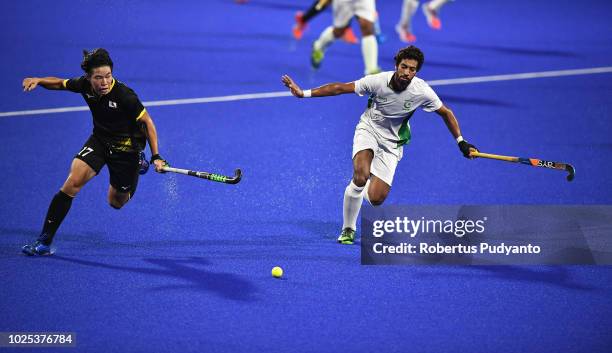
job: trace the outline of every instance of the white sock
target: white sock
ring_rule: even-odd
[[[368,192],[369,190],[370,183],[370,179],[368,179],[365,185],[362,194],[363,192],[363,198],[366,199],[369,204],[372,205],[371,201],[370,200]]]
[[[445,5],[449,0],[433,0],[428,3],[427,4],[427,5],[429,8],[430,9],[436,12],[436,13],[440,11],[441,7]]]
[[[353,180],[351,180],[350,184],[346,187],[344,195],[343,210],[343,224],[342,229],[349,228],[356,230],[356,223],[363,199],[363,193],[364,187],[359,187],[354,184]]]
[[[335,39],[333,32],[333,26],[329,26],[323,31],[318,39],[314,43],[314,49],[319,50],[325,51],[333,42]]]
[[[363,57],[365,66],[365,73],[368,74],[372,73],[379,69],[378,64],[378,44],[374,35],[369,35],[362,38],[361,44]]]
[[[412,33],[411,20],[419,5],[419,0],[404,0],[403,3],[400,21],[397,25],[403,28],[408,32]]]

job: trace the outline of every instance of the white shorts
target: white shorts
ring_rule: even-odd
[[[354,135],[352,157],[354,158],[357,153],[363,150],[371,149],[374,155],[370,169],[370,173],[376,176],[391,187],[398,162],[402,159],[403,153],[403,146],[397,147],[397,144],[377,137],[373,129],[363,122],[360,122],[357,126]]]
[[[332,2],[333,8],[333,26],[336,28],[342,28],[346,27],[354,16],[357,16],[373,23],[376,21],[376,13],[375,0],[335,0]]]

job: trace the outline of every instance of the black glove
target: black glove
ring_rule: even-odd
[[[477,150],[475,146],[471,144],[464,140],[462,140],[462,141],[458,143],[458,146],[465,158],[472,158],[474,157],[470,157],[470,149],[472,148],[476,150]]]
[[[155,154],[151,157],[150,162],[152,165],[155,161],[156,160],[161,160],[165,162],[166,163],[167,163],[165,159],[158,154]]]
[[[162,157],[158,154],[156,154],[151,157],[150,164],[153,165],[156,160],[162,160],[165,166],[170,166],[168,162]],[[161,171],[161,173],[166,173],[163,171]]]

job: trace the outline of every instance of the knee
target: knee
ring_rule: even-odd
[[[370,193],[368,189],[368,199],[369,203],[373,206],[379,206],[383,204],[387,196],[386,194],[382,193]]]
[[[79,180],[76,179],[72,177],[69,177],[64,184],[60,190],[70,196],[75,197],[76,195],[80,190],[83,186],[83,183]]]
[[[334,26],[333,33],[333,34],[335,38],[339,38],[342,37],[346,29],[346,27],[344,28],[335,28]]]
[[[372,206],[379,206],[383,204],[386,198],[384,197],[378,196],[376,197],[370,197],[370,199],[369,199]]]
[[[363,37],[369,36],[374,34],[374,30],[373,25],[372,23],[365,20],[361,20],[359,24],[360,24],[360,29]]]
[[[353,182],[356,186],[361,187],[365,186],[366,183],[369,177],[369,175],[363,172],[356,171],[353,176]]]
[[[126,198],[114,197],[110,195],[109,196],[108,201],[110,206],[115,209],[118,210],[122,208],[129,200],[129,198]]]
[[[371,29],[362,29],[362,35],[364,38],[370,36],[370,35],[374,35],[374,31]]]
[[[366,183],[370,177],[370,171],[369,166],[363,165],[357,165],[354,170],[353,177],[353,183],[359,187],[363,187]]]

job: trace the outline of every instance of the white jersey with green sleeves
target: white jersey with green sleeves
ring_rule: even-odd
[[[423,80],[415,76],[405,90],[399,93],[392,90],[389,83],[395,71],[389,71],[363,77],[355,82],[355,93],[361,96],[366,94],[370,96],[367,110],[361,115],[361,120],[372,128],[382,137],[400,146],[409,142],[411,138],[410,126],[408,121],[416,109],[420,107],[427,112],[435,111],[442,107],[442,102],[430,86]]]

